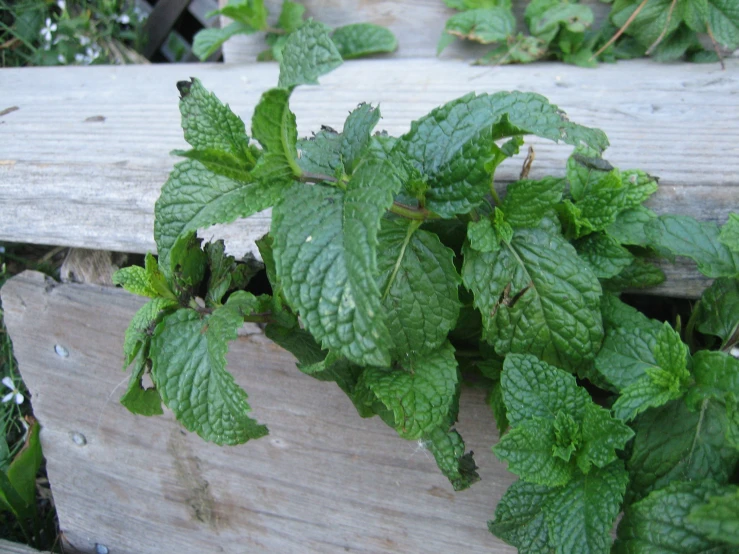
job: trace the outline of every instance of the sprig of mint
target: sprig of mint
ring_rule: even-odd
[[[614,0],[608,19],[598,28],[593,27],[594,17],[590,7],[570,0],[530,0],[526,6],[524,20],[529,35],[518,32],[511,0],[443,0],[447,6],[461,11],[448,19],[437,47],[438,55],[458,38],[490,45],[492,49],[476,62],[483,64],[527,63],[543,59],[554,59],[590,68],[598,61],[611,62],[615,60],[651,56],[660,61],[674,61],[682,58],[698,62],[716,61],[720,59],[719,45],[731,51],[739,46],[739,13],[732,0]],[[710,39],[714,49],[706,49],[700,39],[702,35]]]
[[[276,24],[272,26],[269,21],[269,12],[263,0],[229,0],[228,5],[207,14],[208,18],[219,15],[227,17],[234,21],[223,28],[203,29],[195,35],[193,43],[193,52],[203,62],[217,51],[224,42],[236,35],[248,35],[260,32],[266,33],[266,41],[269,47],[257,56],[258,61],[282,60],[284,48],[305,48],[302,52],[314,52],[319,55],[320,49],[314,49],[309,36],[304,35],[297,39],[293,36],[305,26],[315,26],[319,25],[329,31],[329,36],[321,39],[325,42],[323,48],[329,48],[339,61],[377,54],[394,52],[398,48],[397,40],[391,31],[384,27],[369,23],[361,23],[345,25],[332,30],[320,23],[304,19],[305,8],[301,3],[284,0]],[[289,51],[286,57],[291,58]]]
[[[488,389],[488,401],[501,437],[493,451],[519,478],[500,500],[488,529],[523,552],[595,553],[611,551],[611,529],[622,511],[615,551],[650,552],[685,542],[693,553],[736,545],[734,480],[739,459],[739,361],[732,354],[739,339],[739,246],[735,213],[723,227],[673,215],[656,215],[642,205],[657,189],[657,179],[641,171],[615,168],[601,156],[609,142],[602,131],[578,125],[540,95],[516,91],[467,95],[433,110],[398,138],[375,130],[381,120],[380,109],[363,103],[349,114],[340,133],[326,127],[309,139],[299,139],[290,100],[294,87],[314,81],[340,62],[325,26],[310,22],[293,33],[281,52],[280,86],[265,92],[254,110],[250,137],[242,120],[195,79],[180,83],[182,124],[189,146],[165,183],[155,209],[158,258],[147,254],[144,268],[124,268],[115,275],[116,283],[151,300],[135,314],[124,340],[125,365],[134,365],[123,403],[134,413],[156,415],[165,403],[186,428],[217,444],[239,444],[268,433],[251,414],[247,396],[226,370],[226,351],[245,321],[262,325],[266,336],[296,356],[298,370],[321,381],[334,382],[348,395],[362,418],[378,416],[401,436],[428,449],[455,491],[467,488],[482,477],[456,426],[464,378]],[[620,292],[664,279],[654,259],[690,257],[701,272],[714,279],[688,321],[654,321],[619,299]],[[196,231],[272,207],[272,227],[257,244],[272,293],[257,296],[249,290],[256,263],[229,257],[222,241],[203,244]],[[517,154],[528,134],[571,145],[573,151],[559,177],[523,178],[508,185],[502,199],[493,185],[497,168]],[[300,42],[314,46],[304,53]]]

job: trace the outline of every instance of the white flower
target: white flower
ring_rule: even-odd
[[[57,0],[57,4],[59,8],[63,11],[66,9],[66,4],[65,0]]]
[[[57,58],[60,64],[66,64],[67,62],[67,61],[64,55],[60,54],[59,53],[58,58]]]
[[[90,44],[91,40],[91,39],[84,35],[81,35],[79,38],[79,42],[81,46],[86,46]]]
[[[124,25],[126,25],[130,23],[130,18],[128,14],[121,14],[117,19],[118,22]]]
[[[24,396],[19,392],[17,388],[14,384],[10,377],[7,376],[2,379],[2,382],[11,392],[5,395],[2,399],[2,403],[6,403],[12,400],[18,405],[22,404],[24,400]]]
[[[52,33],[57,30],[57,25],[54,23],[52,23],[50,18],[46,18],[45,23],[45,27],[41,29],[40,34],[43,35],[46,42],[51,42],[52,37]]]
[[[732,355],[734,357],[739,359],[739,346],[734,346],[730,351],[730,355]]]
[[[85,56],[82,54],[79,53],[75,54],[75,61],[78,63],[83,63],[85,59]]]

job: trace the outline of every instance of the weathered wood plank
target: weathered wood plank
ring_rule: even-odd
[[[0,225],[0,240],[53,244],[133,252],[153,250],[153,205],[175,159],[167,155],[172,149],[185,147],[180,128],[175,81],[196,75],[248,122],[261,93],[277,83],[278,68],[273,64],[229,65],[191,65],[5,69],[0,75],[1,109],[16,105],[19,109],[0,117],[0,204],[4,207]],[[411,121],[434,107],[473,90],[479,92],[518,89],[542,93],[568,112],[572,120],[604,129],[612,141],[607,157],[620,168],[640,168],[661,178],[661,189],[649,203],[656,212],[676,212],[723,224],[739,198],[739,59],[727,60],[727,72],[715,65],[659,64],[644,60],[602,66],[596,71],[553,63],[480,69],[458,61],[428,60],[367,60],[347,63],[322,79],[321,86],[298,88],[292,101],[301,136],[327,124],[340,129],[347,112],[363,100],[382,105],[383,119],[379,126],[396,135],[407,130]],[[225,228],[206,230],[204,237],[224,237],[235,255],[254,250],[253,240],[268,230],[269,214],[262,214]],[[538,153],[531,176],[562,175],[570,147],[532,139]],[[689,266],[679,266],[657,293],[696,297],[705,284]],[[496,177],[501,185],[517,177],[522,159],[517,158],[504,163]],[[89,121],[90,116],[104,116],[105,121]]]
[[[50,553],[41,552],[29,546],[0,539],[0,554],[48,554]]]
[[[237,381],[248,390],[255,416],[270,427],[270,436],[238,447],[220,448],[184,431],[171,416],[147,418],[132,415],[117,402],[126,380],[120,369],[122,340],[127,323],[143,300],[116,289],[86,285],[55,285],[36,272],[26,272],[10,280],[2,290],[2,305],[22,377],[31,392],[35,415],[42,425],[41,438],[61,526],[68,544],[84,552],[92,552],[98,542],[117,554],[231,552],[327,553],[338,552],[515,552],[486,531],[496,503],[513,478],[494,457],[489,447],[497,441],[493,419],[480,391],[464,390],[459,429],[474,452],[483,480],[470,490],[455,494],[428,452],[400,438],[378,419],[360,420],[350,400],[334,385],[313,380],[296,370],[293,357],[266,340],[256,327],[248,328],[229,350],[230,367]]]
[[[388,28],[398,37],[399,47],[395,53],[380,57],[403,58],[435,58],[437,44],[448,18],[458,12],[446,6],[442,0],[305,0],[301,2],[306,8],[306,15],[333,27],[361,22],[374,23]],[[254,61],[258,53],[267,47],[262,32],[248,36],[242,35],[234,37],[223,45],[224,59],[227,63],[248,63]],[[457,41],[443,52],[443,58],[472,61],[488,51],[490,47],[462,41]],[[597,24],[604,19],[610,8],[598,0],[584,0],[580,3],[591,5]],[[282,4],[282,0],[265,0],[273,22],[277,20]],[[513,0],[514,12],[519,22],[523,21],[523,13],[529,0]],[[219,5],[225,5],[229,0],[219,0]]]

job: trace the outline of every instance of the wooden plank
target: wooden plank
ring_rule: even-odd
[[[427,451],[399,437],[378,419],[360,420],[350,400],[334,384],[322,383],[298,372],[291,356],[267,340],[255,326],[245,328],[240,339],[231,344],[228,367],[249,393],[255,416],[270,427],[270,436],[238,447],[216,447],[183,430],[170,414],[152,419],[132,415],[117,402],[127,378],[120,372],[124,328],[143,300],[116,289],[86,285],[55,285],[39,273],[26,272],[10,280],[2,289],[2,306],[22,377],[31,392],[35,415],[42,425],[41,438],[61,528],[68,543],[83,552],[93,552],[97,542],[117,554],[231,552],[329,553],[338,552],[516,552],[487,532],[486,521],[493,516],[495,504],[513,480],[489,449],[497,440],[494,422],[480,390],[464,390],[458,428],[475,454],[483,480],[467,491],[455,494]]]
[[[137,252],[153,250],[153,205],[175,159],[167,154],[173,149],[186,147],[180,130],[175,81],[196,75],[248,122],[261,93],[277,83],[278,68],[272,64],[199,64],[183,65],[4,69],[0,81],[4,108],[16,105],[19,109],[0,117],[0,204],[5,208],[0,223],[0,240]],[[611,139],[608,160],[622,168],[640,168],[661,178],[661,188],[648,205],[660,213],[675,212],[722,224],[731,210],[736,211],[739,194],[739,60],[727,59],[727,72],[715,64],[660,64],[645,60],[608,65],[592,70],[552,63],[491,68],[471,67],[464,62],[432,60],[350,61],[322,79],[319,87],[299,87],[291,101],[301,136],[319,129],[322,123],[340,129],[347,112],[363,101],[381,104],[383,119],[378,126],[396,135],[407,131],[411,122],[438,105],[472,91],[483,92],[515,89],[539,92],[568,112],[573,121],[602,128]],[[203,236],[225,238],[231,252],[237,255],[254,250],[254,240],[268,230],[269,214],[261,214],[231,226],[208,229]],[[531,176],[562,175],[570,147],[531,139],[538,152]],[[670,274],[670,281],[656,291],[664,295],[697,296],[705,284],[689,266],[681,265]],[[501,186],[517,177],[522,160],[520,156],[503,164],[495,178]],[[89,121],[90,116],[104,116],[104,121]]]
[[[148,38],[144,50],[144,56],[148,58],[152,57],[164,42],[178,19],[190,2],[190,0],[159,0],[148,17],[145,24],[144,31]]]
[[[300,3],[306,7],[306,15],[333,27],[362,22],[374,23],[388,28],[398,37],[399,49],[393,54],[380,56],[384,58],[435,58],[438,41],[447,19],[458,12],[446,6],[442,0],[306,0]],[[241,35],[232,38],[223,45],[224,59],[227,63],[252,63],[259,52],[266,48],[263,32],[249,36]],[[457,41],[443,52],[444,59],[461,59],[471,61],[488,51],[490,47],[462,41]],[[598,0],[584,0],[579,3],[591,5],[596,22],[603,21],[611,7]],[[266,0],[265,4],[268,8],[273,22],[277,20],[283,0]],[[523,22],[523,13],[529,0],[513,0],[514,12],[519,22]],[[229,0],[218,0],[221,6],[227,4]]]
[[[0,554],[50,554],[50,553],[38,551],[36,549],[26,545],[8,541],[0,539]]]

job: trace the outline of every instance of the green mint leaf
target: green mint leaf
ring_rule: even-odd
[[[651,243],[670,252],[674,255],[689,257],[697,263],[699,271],[708,277],[732,277],[739,276],[739,252],[733,252],[719,240],[719,229],[714,223],[706,222],[700,222],[688,216],[670,215],[665,215],[650,221],[646,226],[646,233]]]
[[[516,480],[508,489],[497,505],[495,512],[495,519],[488,522],[488,530],[499,538],[518,549],[521,553],[551,552],[554,548],[549,537],[549,528],[544,511],[548,501],[557,493],[557,489],[534,484],[521,480]]]
[[[391,340],[385,321],[380,292],[376,283],[377,269],[377,235],[381,220],[401,185],[386,161],[361,163],[350,180],[347,191],[318,185],[314,186],[296,184],[284,196],[273,212],[274,255],[278,277],[288,303],[298,311],[306,327],[326,349],[333,349],[359,365],[388,366]]]
[[[664,272],[658,267],[641,258],[634,258],[630,264],[624,268],[615,276],[602,282],[604,290],[615,291],[621,291],[626,289],[645,288],[656,286],[664,282],[666,278]]]
[[[601,151],[609,144],[602,131],[583,127],[569,122],[561,111],[540,95],[517,92],[501,92],[491,95],[479,95],[469,94],[435,109],[426,116],[411,124],[411,130],[398,141],[396,148],[402,150],[419,171],[428,177],[427,208],[445,217],[460,213],[466,213],[480,202],[489,189],[494,166],[501,161],[493,147],[494,141],[509,136],[532,134],[556,141],[562,140],[569,144],[587,143]]]
[[[465,453],[465,444],[457,431],[453,430],[446,432],[440,426],[426,434],[423,438],[423,444],[433,455],[440,470],[450,481],[455,491],[465,490],[480,479],[472,452]]]
[[[502,435],[509,427],[509,422],[507,416],[507,409],[506,409],[503,397],[503,390],[499,380],[497,380],[492,386],[487,398],[487,402],[490,407],[493,414],[499,435]]]
[[[360,156],[369,143],[371,138],[371,133],[381,116],[379,108],[372,108],[371,105],[362,103],[350,113],[345,123],[341,136],[340,151],[341,159],[348,173],[352,173],[360,159]]]
[[[607,331],[602,347],[595,360],[595,367],[607,380],[619,390],[622,391],[647,376],[647,369],[660,367],[655,354],[658,347],[659,338],[664,328],[655,322],[632,316],[630,321],[621,316],[618,326]]]
[[[253,155],[249,147],[249,138],[246,134],[244,122],[232,112],[228,105],[224,105],[214,94],[205,89],[197,78],[190,81],[182,81],[177,84],[181,97],[179,105],[182,127],[184,131],[185,140],[196,150],[221,151],[232,155],[246,162],[253,161]]]
[[[660,331],[662,324],[656,320],[650,319],[638,310],[620,300],[617,296],[607,293],[602,296],[601,305],[601,309],[604,325],[608,334],[612,329],[623,328],[626,330],[637,328],[656,334]]]
[[[446,21],[444,33],[459,38],[487,44],[504,41],[515,32],[516,24],[512,11],[509,7],[498,7],[474,9],[453,15]],[[445,47],[447,41],[443,41],[437,51],[437,56]]]
[[[126,331],[124,341],[124,370],[134,361],[142,346],[148,344],[149,339],[156,325],[165,313],[173,310],[178,306],[177,302],[167,298],[155,298],[147,303],[136,312],[129,325]]]
[[[475,62],[480,65],[496,65],[520,63],[529,63],[538,60],[547,54],[548,48],[547,43],[539,38],[519,33],[516,36],[505,43],[495,48],[486,55]]]
[[[304,24],[303,16],[304,18],[305,7],[299,3],[287,0],[282,3],[281,12],[278,19],[278,27],[290,33],[300,28]]]
[[[164,412],[161,407],[161,398],[158,392],[155,388],[146,389],[143,384],[142,379],[145,372],[147,359],[142,349],[136,357],[136,364],[129,379],[128,388],[120,400],[121,404],[131,412],[135,414],[147,416],[160,415]]]
[[[231,286],[232,273],[235,268],[235,258],[225,255],[225,246],[224,241],[220,240],[213,243],[210,243],[205,246],[205,251],[208,258],[208,263],[210,270],[207,293],[205,299],[207,306],[212,307],[220,305],[223,297]]]
[[[576,471],[576,467],[569,463],[569,454],[578,447],[569,440],[563,440],[555,435],[555,421],[536,417],[529,419],[512,427],[493,448],[493,452],[500,460],[508,463],[508,470],[527,482],[553,487],[564,485],[572,479]],[[568,450],[572,448],[565,461],[562,450]]]
[[[203,317],[193,310],[180,310],[166,317],[157,327],[151,342],[152,378],[165,404],[188,430],[196,432],[204,439],[219,444],[238,444],[267,435],[267,429],[248,416],[250,409],[245,392],[235,382],[232,376],[225,370],[228,341],[237,339],[237,331],[243,324],[244,319],[240,309],[229,300],[227,304],[214,310],[212,314]]]
[[[193,293],[203,280],[207,266],[207,256],[200,246],[202,241],[198,238],[193,230],[180,236],[175,242],[171,249],[169,258],[170,271],[176,288],[183,289],[188,293]]]
[[[581,430],[582,445],[578,451],[576,460],[578,466],[582,472],[587,474],[593,465],[603,469],[617,459],[616,450],[623,450],[630,439],[634,436],[634,432],[620,420],[614,418],[609,411],[591,402],[586,405]]]
[[[113,284],[121,286],[130,293],[151,298],[155,298],[159,296],[158,292],[154,289],[144,268],[139,266],[132,266],[120,269],[114,273],[112,278]]]
[[[642,207],[641,205],[653,194],[658,190],[658,179],[640,170],[627,170],[621,172],[622,183],[625,189],[625,195],[623,205],[625,209],[634,209]]]
[[[525,14],[527,24],[532,35],[539,37],[547,42],[551,42],[555,38],[561,27],[573,33],[583,33],[593,24],[593,13],[589,6],[565,3],[549,0],[538,0],[530,3],[527,7]]]
[[[357,23],[336,28],[330,36],[342,58],[346,60],[382,53],[390,53],[395,51],[398,47],[397,39],[389,29],[378,25],[367,23]]]
[[[304,84],[318,84],[317,78],[331,71],[340,65],[343,61],[340,53],[331,39],[329,28],[321,23],[309,21],[296,31],[290,34],[282,50],[282,56],[278,86],[285,89]]]
[[[289,107],[290,91],[282,89],[271,89],[263,94],[258,105],[256,106],[252,120],[252,132],[255,138],[262,146],[266,152],[262,157],[255,171],[258,176],[262,174],[269,175],[270,179],[280,178],[289,179],[294,176],[300,176],[302,172],[297,160],[297,134],[296,119]]]
[[[571,197],[576,201],[581,200],[588,189],[595,183],[615,168],[612,165],[601,157],[599,152],[591,146],[581,146],[576,147],[573,153],[568,159],[566,176],[569,184]],[[536,1],[528,5],[527,11],[537,5]],[[552,4],[551,0],[542,0],[548,4]]]
[[[544,513],[549,527],[549,542],[557,546],[555,552],[559,554],[579,554],[606,553],[610,552],[611,542],[610,532],[621,508],[621,504],[628,482],[628,475],[623,468],[623,462],[617,461],[604,468],[595,468],[587,474],[579,475],[562,488],[551,494],[544,507]]]
[[[585,261],[599,279],[606,279],[617,276],[634,261],[634,256],[609,235],[605,233],[593,233],[576,241],[575,246],[579,256]]]
[[[330,128],[326,128],[316,133],[311,139],[299,139],[297,143],[298,159],[298,164],[304,172],[333,176],[337,169],[341,167],[341,151],[342,135]]]
[[[202,29],[195,34],[192,47],[192,51],[201,61],[205,61],[220,48],[220,46],[232,37],[238,34],[252,34],[257,30],[240,22],[234,22],[222,28],[216,28]]]
[[[474,304],[481,312],[487,338],[500,354],[529,352],[554,365],[570,368],[593,358],[603,337],[599,303],[601,288],[596,276],[578,258],[574,248],[560,236],[540,229],[523,229],[516,231],[510,244],[505,244],[499,252],[483,253],[465,247],[462,276],[465,286],[474,293]]]
[[[642,376],[629,375],[633,381],[621,389],[621,394],[613,406],[614,413],[618,418],[629,421],[650,407],[658,407],[674,399],[679,398],[685,393],[690,377],[687,367],[688,348],[668,323],[664,323],[654,341],[650,341],[650,349],[646,356],[654,360],[654,364],[646,364],[640,368],[643,372]],[[609,367],[607,378],[621,368]],[[628,368],[633,370],[633,365]]]
[[[634,421],[632,426],[636,433],[627,467],[631,477],[630,494],[633,501],[643,497],[653,490],[661,488],[674,481],[710,478],[722,484],[728,481],[739,458],[739,453],[726,443],[726,434],[730,423],[727,416],[727,410],[723,404],[706,399],[695,412],[689,410],[683,400],[675,400],[659,408],[647,411]]]
[[[693,372],[696,386],[690,390],[686,399],[688,406],[694,409],[699,409],[702,401],[706,399],[718,400],[728,403],[732,403],[739,399],[739,359],[735,358],[729,354],[724,352],[702,350],[695,353],[693,357]]]
[[[558,412],[569,414],[578,419],[583,418],[585,407],[590,401],[588,393],[577,384],[574,376],[539,360],[534,356],[526,354],[510,354],[505,358],[501,380],[504,401],[507,408],[507,417],[512,427],[533,417],[542,420],[553,420]]]
[[[508,185],[505,199],[501,207],[507,222],[514,227],[536,227],[543,217],[549,214],[554,206],[561,201],[565,183],[563,179],[547,177],[538,181],[528,180],[521,180]]]
[[[728,554],[730,550],[711,540],[704,533],[700,526],[693,524],[690,520],[691,511],[705,505],[715,495],[720,494],[727,489],[709,479],[686,482],[676,482],[653,492],[642,500],[628,507],[618,529],[618,537],[614,547],[614,553],[668,552],[697,553],[715,552]]]
[[[236,181],[213,173],[200,163],[188,160],[175,166],[163,188],[155,207],[155,237],[159,254],[160,266],[166,270],[169,266],[170,251],[178,238],[192,231],[219,223],[229,223],[236,219],[250,216],[273,205],[282,194],[279,188],[272,183],[258,181],[247,183]]]
[[[251,173],[256,161],[246,162],[232,154],[224,151],[211,149],[203,150],[192,149],[188,151],[178,150],[174,150],[172,154],[188,158],[199,162],[215,174],[221,175],[237,181],[248,182],[254,180]]]
[[[265,328],[265,336],[289,352],[296,358],[298,367],[311,367],[324,361],[327,354],[307,331],[297,328],[289,328],[273,324],[268,324]]]
[[[574,205],[577,209],[574,225],[575,231],[572,235],[576,238],[586,235],[591,232],[604,230],[615,221],[618,213],[624,209],[625,191],[621,178],[620,170],[615,169],[604,175],[585,189],[582,198]]]
[[[616,216],[616,220],[606,228],[606,232],[621,244],[626,245],[649,246],[649,240],[645,231],[645,225],[651,220],[657,217],[655,213],[643,206],[639,206],[621,212]]]
[[[222,8],[216,11],[210,12],[208,16],[222,15],[241,23],[246,26],[256,30],[265,30],[267,26],[268,11],[264,4],[264,0],[230,0],[228,4]]]
[[[697,307],[696,326],[701,333],[718,336],[722,339],[724,348],[734,341],[739,340],[737,333],[739,329],[739,280],[726,278],[718,278],[710,287],[705,290]]]
[[[611,21],[620,29],[631,17],[635,16],[627,30],[627,34],[634,37],[643,47],[648,47],[659,39],[661,35],[668,36],[676,30],[680,23],[682,17],[670,17],[669,10],[671,0],[651,0],[637,13],[635,13],[639,2],[624,2],[617,4],[611,12]]]
[[[0,473],[0,508],[5,504],[14,514],[18,519],[33,518],[37,515],[36,500],[36,477],[43,460],[43,456],[41,444],[39,437],[41,425],[34,420],[27,433],[24,445],[10,464],[6,472]]]
[[[435,233],[417,229],[417,223],[408,224],[385,220],[378,236],[378,286],[382,294],[382,301],[387,314],[387,325],[394,347],[394,358],[420,355],[439,348],[456,324],[461,305],[458,296],[458,287],[461,281],[454,264],[454,252],[442,244]]]
[[[735,253],[739,253],[739,215],[735,213],[729,213],[729,219],[721,228],[719,235],[719,241],[726,246],[730,250]]]
[[[501,248],[500,239],[494,228],[491,220],[487,217],[483,217],[478,221],[470,221],[467,228],[467,236],[471,248],[479,252],[497,252]]]
[[[448,341],[437,350],[404,363],[402,368],[385,369],[367,368],[362,375],[363,382],[393,415],[394,427],[400,436],[407,439],[418,439],[439,427],[449,429],[456,418],[454,406],[459,394],[459,372],[454,354],[454,349]]]
[[[448,7],[459,10],[469,10],[481,8],[507,7],[511,7],[511,0],[444,0],[444,2]]]
[[[724,493],[709,497],[707,503],[693,506],[686,519],[687,523],[702,535],[711,540],[727,543],[739,547],[739,491],[734,487],[724,487]]]

